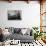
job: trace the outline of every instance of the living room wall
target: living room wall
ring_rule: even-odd
[[[19,28],[17,27],[21,28],[25,28],[23,27],[27,28],[27,27],[31,28],[33,26],[40,26],[40,4],[36,1],[32,1],[27,4],[27,3],[23,1],[24,2],[19,1],[18,3],[17,1],[15,2],[13,1],[12,3],[4,2],[0,2],[0,27],[15,27]],[[8,20],[8,18],[7,14],[8,16],[7,11],[10,10],[21,10],[21,14],[22,20]]]

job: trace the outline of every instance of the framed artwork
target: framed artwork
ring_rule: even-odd
[[[21,20],[21,10],[8,10],[8,20]]]

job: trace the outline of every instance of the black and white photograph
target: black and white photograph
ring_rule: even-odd
[[[21,20],[21,10],[8,10],[8,20]]]

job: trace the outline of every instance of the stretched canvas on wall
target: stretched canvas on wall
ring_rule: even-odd
[[[8,20],[21,20],[21,10],[8,10]]]

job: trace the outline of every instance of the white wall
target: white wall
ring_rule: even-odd
[[[40,4],[38,2],[34,1],[35,2],[31,2],[28,4],[25,2],[15,2],[9,3],[7,2],[8,3],[4,2],[0,2],[0,27],[29,27],[36,26],[40,26]],[[7,19],[7,11],[10,10],[22,10],[22,15],[21,13],[22,20],[11,20],[11,21]]]

